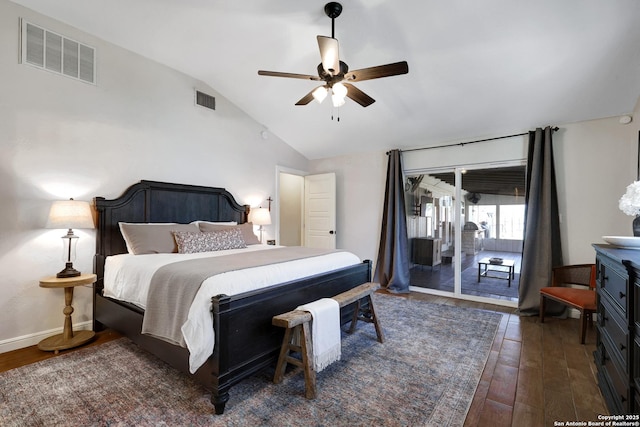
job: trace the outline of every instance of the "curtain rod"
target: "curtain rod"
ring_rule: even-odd
[[[509,135],[490,138],[472,141],[445,145],[433,146],[418,148],[403,150],[399,150],[402,152],[407,152],[425,150],[450,147],[455,146],[461,146],[461,147],[465,145],[502,139],[515,137],[520,136],[525,136],[529,134],[529,132],[522,133]],[[560,129],[556,126],[557,127],[551,127],[552,131],[556,131]]]

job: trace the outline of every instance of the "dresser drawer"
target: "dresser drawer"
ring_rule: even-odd
[[[620,307],[626,319],[627,305],[627,300],[629,293],[629,277],[623,266],[619,264],[613,264],[613,261],[605,257],[598,257],[597,268],[598,266],[598,287],[600,292],[608,295],[612,301],[616,303]]]
[[[599,378],[600,380],[604,379],[609,392],[614,404],[614,408],[609,408],[616,413],[628,413],[629,409],[629,393],[632,389],[629,386],[629,382],[624,372],[620,372],[617,365],[613,360],[611,356],[611,350],[606,341],[602,341],[598,346],[597,357],[599,358],[598,362]]]
[[[629,338],[628,327],[618,308],[611,302],[607,296],[602,296],[598,301],[597,323],[600,333],[601,340],[609,340],[609,346],[614,353],[612,356],[617,357],[620,364],[626,370],[628,360],[629,346]]]

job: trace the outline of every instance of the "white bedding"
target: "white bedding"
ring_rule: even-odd
[[[342,251],[326,255],[264,266],[232,271],[214,276],[204,281],[197,294],[189,311],[187,322],[181,328],[190,356],[190,370],[193,374],[207,359],[213,353],[214,337],[211,312],[211,297],[220,294],[233,295],[245,292],[360,263],[359,258],[354,254]],[[140,255],[124,254],[107,257],[105,265],[104,284],[104,296],[132,303],[142,308],[146,308],[147,294],[152,277],[156,270],[167,264],[184,260],[272,249],[280,246],[266,245],[251,245],[246,248],[191,254],[150,254]]]

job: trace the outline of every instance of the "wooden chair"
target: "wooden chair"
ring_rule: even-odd
[[[581,330],[580,332],[581,344],[585,344],[585,339],[587,323],[592,324],[592,316],[596,309],[596,268],[595,264],[582,264],[578,265],[570,265],[553,268],[552,277],[552,286],[540,289],[540,322],[544,323],[545,307],[545,300],[549,299],[576,309],[580,311],[581,315]],[[588,287],[576,288],[572,285],[579,285]]]

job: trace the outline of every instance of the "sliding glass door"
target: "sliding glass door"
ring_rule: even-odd
[[[415,290],[513,306],[517,304],[524,221],[524,164],[519,163],[492,167],[459,167],[447,170],[433,170],[407,176],[406,192],[408,233],[411,250],[411,284]]]

